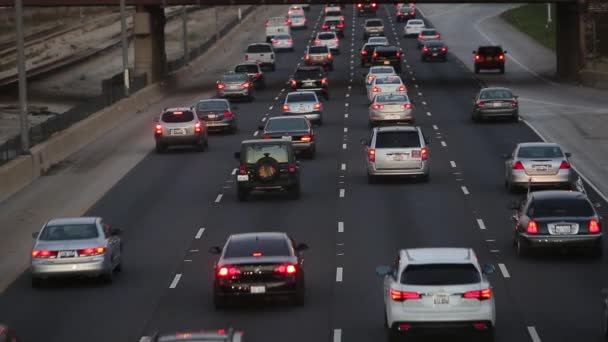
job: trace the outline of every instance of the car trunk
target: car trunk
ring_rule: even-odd
[[[189,135],[194,134],[193,129],[193,125],[191,122],[175,123],[162,122],[163,135],[177,136],[184,135]]]
[[[289,108],[289,112],[294,113],[306,113],[313,112],[314,110],[314,103],[308,102],[300,102],[296,103],[288,103]]]
[[[226,110],[208,110],[204,111],[197,111],[197,114],[199,118],[205,121],[220,121],[224,119]]]
[[[57,251],[58,253],[55,258],[49,258],[41,259],[55,264],[70,263],[81,261],[84,262],[89,260],[92,256],[79,256],[77,251],[89,248],[104,247],[106,244],[97,239],[84,239],[82,240],[56,241],[43,241],[39,240],[36,246],[36,250],[42,250]]]
[[[416,313],[420,315],[423,320],[426,315],[432,316],[439,315],[445,312],[454,313],[463,312],[461,313],[476,311],[480,309],[481,305],[481,300],[474,298],[464,298],[463,294],[468,291],[482,291],[481,284],[467,284],[465,285],[455,285],[435,286],[431,287],[427,286],[423,286],[401,285],[401,291],[415,292],[421,294],[421,299],[411,299],[403,301],[401,305],[402,309],[408,313]]]
[[[538,226],[539,233],[547,235],[566,235],[589,234],[589,230],[588,227],[590,219],[589,217],[545,217],[541,218],[534,218],[534,220]]]
[[[558,173],[563,159],[543,159],[539,158],[531,159],[523,158],[518,160],[523,164],[526,175],[554,175]]]

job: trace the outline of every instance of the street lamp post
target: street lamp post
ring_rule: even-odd
[[[23,5],[22,0],[15,0],[15,19],[16,29],[17,51],[18,84],[20,119],[20,128],[21,148],[23,152],[28,153],[30,148],[29,131],[27,96],[27,90],[26,67],[24,47],[23,16]]]

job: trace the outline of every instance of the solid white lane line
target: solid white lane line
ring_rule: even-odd
[[[510,275],[505,265],[506,264],[500,263],[498,265],[501,272],[504,278],[510,278]]]
[[[195,239],[200,239],[202,236],[205,230],[205,228],[201,227],[198,231],[196,235],[195,234]]]
[[[527,329],[530,336],[533,342],[541,342],[541,339],[534,326],[528,326]]]
[[[174,278],[169,287],[171,289],[172,289],[176,288],[182,276],[182,274],[176,274]]]
[[[341,342],[342,332],[342,330],[340,329],[334,329],[333,342]]]
[[[441,141],[441,145],[444,147],[448,146],[446,145],[448,144],[444,141]]]
[[[342,145],[342,147],[344,150],[347,149],[347,144],[346,143]]]
[[[257,136],[259,133],[259,131],[255,131],[253,134],[253,136]]]
[[[486,227],[484,221],[481,219],[476,219],[478,225],[481,230],[486,230]]]
[[[454,161],[450,161],[450,164],[452,168],[456,168],[456,163]]]
[[[231,173],[233,175],[235,175],[238,170],[237,168],[234,168]]]
[[[215,203],[219,203],[221,200],[223,196],[223,194],[220,194],[216,197],[215,202]]]
[[[341,165],[341,170],[344,171],[346,170],[346,165],[347,164],[343,163]]]
[[[432,126],[434,130],[438,130],[438,126],[436,125],[434,125]]]
[[[340,189],[339,192],[339,196],[340,198],[344,198],[345,196],[345,189]]]
[[[336,282],[342,282],[343,278],[343,268],[341,267],[337,267],[336,274]]]
[[[344,231],[344,222],[340,222],[342,221],[338,222],[338,231],[339,233],[343,233]]]
[[[470,194],[467,188],[465,187],[467,186],[461,186],[461,188],[462,192],[466,195],[469,195]]]

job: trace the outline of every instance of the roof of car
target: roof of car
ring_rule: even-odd
[[[189,111],[193,110],[189,107],[168,107],[163,110],[163,112],[168,112],[185,111]]]
[[[558,144],[549,142],[527,142],[523,143],[520,143],[518,144],[520,148],[523,147],[560,147]]]
[[[399,50],[401,49],[395,46],[390,46],[380,45],[376,47],[376,50]]]
[[[380,127],[374,128],[379,132],[385,132],[404,131],[411,131],[411,132],[420,130],[418,126],[382,126],[384,127]]]
[[[82,224],[92,224],[96,222],[96,220],[100,217],[96,217],[90,216],[92,217],[82,217],[60,218],[54,218],[48,221],[46,225],[61,225]]]
[[[474,251],[470,248],[463,248],[441,247],[439,248],[422,248],[404,249],[400,251],[401,257],[407,259],[408,263],[413,264],[427,264],[450,263],[462,263],[462,264],[475,262],[476,258]]]
[[[291,142],[286,140],[274,139],[248,139],[250,140],[245,140],[240,143],[243,145],[254,145],[267,144],[271,145],[276,144],[283,144],[291,146]]]
[[[247,46],[251,46],[262,45],[271,47],[271,44],[267,43],[252,43]],[[270,18],[273,19],[275,18]]]
[[[535,199],[543,200],[546,199],[587,199],[586,194],[577,191],[563,190],[544,190],[540,191],[535,191],[530,194]]]
[[[320,66],[300,66],[295,70],[298,71],[302,70],[305,71],[313,70],[315,71],[323,68]]]
[[[230,240],[241,240],[262,239],[285,239],[287,238],[287,234],[283,232],[256,232],[254,233],[248,233],[234,234],[230,235]]]

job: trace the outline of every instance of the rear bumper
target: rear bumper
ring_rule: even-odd
[[[518,114],[518,109],[516,108],[499,108],[495,109],[491,108],[486,108],[482,109],[475,109],[476,113],[480,116],[487,117],[491,117],[512,116],[517,116]]]
[[[102,274],[110,269],[109,263],[105,262],[104,257],[100,257],[100,260],[95,260],[88,262],[78,262],[62,264],[49,264],[36,262],[32,262],[30,269],[31,275],[35,277],[47,278],[48,277],[73,276],[79,275],[92,276],[97,276]]]
[[[567,186],[572,184],[571,173],[572,172],[560,170],[557,174],[553,175],[529,175],[524,172],[526,171],[518,171],[514,170],[511,175],[511,184],[521,187],[527,187],[529,183],[533,186],[539,186],[554,187]]]
[[[423,53],[422,56],[425,59],[445,59],[447,56],[447,54],[442,52],[436,53],[438,55],[434,56],[433,57],[433,53]]]
[[[219,97],[247,97],[251,95],[251,91],[248,89],[244,89],[240,90],[219,90],[217,93]]]
[[[200,142],[203,137],[203,133],[195,135],[179,136],[155,136],[156,143],[159,143],[169,145],[185,145],[196,144]]]
[[[601,234],[587,235],[546,235],[536,236],[525,234],[520,234],[520,237],[523,238],[526,243],[529,247],[536,248],[566,247],[574,247],[593,248],[602,245],[602,234]]]
[[[475,62],[475,67],[479,69],[500,69],[504,68],[504,62]]]
[[[313,91],[318,94],[324,94],[328,93],[328,92],[327,88],[291,88],[291,91],[299,91],[297,92],[304,91]]]
[[[273,44],[273,48],[277,50],[284,49],[291,49],[293,48],[293,44]]]
[[[489,300],[480,305],[478,309],[469,311],[463,310],[458,310],[441,312],[435,311],[428,312],[410,311],[405,311],[401,305],[396,305],[389,308],[391,311],[388,316],[392,321],[387,322],[389,326],[393,328],[396,324],[405,323],[409,323],[414,327],[416,326],[424,330],[424,328],[431,329],[449,328],[462,329],[473,328],[472,322],[486,322],[493,326],[495,325],[495,305],[493,300]]]
[[[278,191],[285,190],[298,184],[297,176],[292,176],[294,177],[282,178],[277,180],[269,182],[262,182],[254,180],[242,182],[237,180],[237,188],[240,190],[244,190],[251,191],[255,190],[268,191]]]
[[[216,281],[215,288],[215,295],[222,297],[255,297],[273,295],[288,295],[296,293],[297,289],[297,281],[294,276],[292,279],[286,279],[285,281],[263,282],[249,282],[229,283],[221,284]],[[252,294],[251,289],[252,286],[265,286],[265,292]]]
[[[421,168],[417,168],[405,169],[407,168],[399,169],[378,169],[375,163],[367,162],[367,166],[368,174],[372,176],[421,176],[429,174],[429,160],[423,162]]]
[[[406,122],[410,122],[414,120],[411,109],[405,112],[390,113],[386,113],[380,114],[372,112],[370,114],[370,122],[375,123],[373,124],[385,123]],[[394,117],[397,116],[397,118]]]
[[[234,124],[234,119],[230,119],[232,120],[212,121],[206,121],[207,129],[210,131],[214,131],[223,130],[231,128]]]
[[[315,145],[315,143],[313,142],[292,142],[292,145],[295,151],[308,151],[314,149]]]

